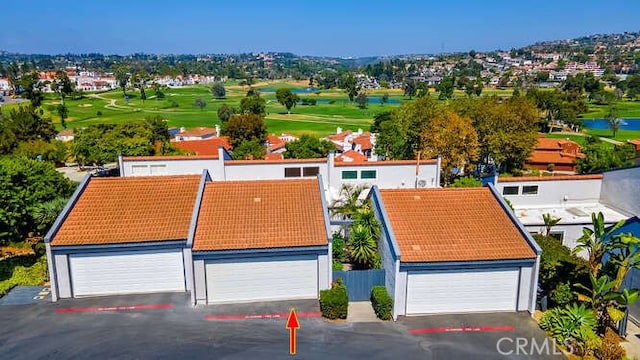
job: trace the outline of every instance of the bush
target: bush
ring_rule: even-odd
[[[170,108],[178,108],[179,106],[179,104],[175,101],[171,101],[170,106]]]
[[[27,256],[8,259],[0,262],[0,279],[6,279],[0,281],[0,297],[4,296],[11,289],[16,286],[35,286],[43,284],[48,278],[46,257],[41,257],[34,262],[34,256]]]
[[[332,284],[332,288],[328,290],[322,290],[320,293],[320,308],[323,317],[330,319],[346,319],[348,308],[348,297],[346,288],[339,277]]]
[[[620,344],[620,339],[616,333],[610,328],[606,328],[605,335],[599,347],[596,352],[598,358],[602,360],[615,360],[622,359],[626,354],[625,350]]]
[[[571,285],[567,282],[564,282],[557,285],[550,293],[550,298],[556,306],[563,306],[572,302],[575,300],[575,295],[571,289]]]
[[[343,270],[343,266],[342,262],[338,261],[335,259],[333,259],[332,264],[332,270],[335,271],[341,271]]]
[[[103,115],[101,111],[99,109],[96,113],[97,116],[102,116]]]
[[[331,100],[327,103],[330,104],[335,104],[336,102],[336,100]]]
[[[378,318],[382,320],[392,320],[393,300],[388,293],[385,286],[376,286],[372,288],[371,297],[372,306]]]
[[[302,105],[315,106],[317,102],[316,99],[312,98],[303,98],[301,101],[301,103]]]
[[[540,176],[540,171],[537,169],[533,169],[532,171],[531,169],[530,175],[533,176]]]
[[[542,289],[547,295],[562,283],[568,282],[569,284],[582,283],[589,283],[588,276],[588,268],[586,260],[572,254],[570,250],[556,239],[552,237],[547,237],[536,233],[533,237],[541,248],[542,252],[540,263],[539,280]]]
[[[333,234],[332,241],[332,256],[334,260],[343,263],[346,259],[345,241],[344,238],[341,234],[337,232]]]

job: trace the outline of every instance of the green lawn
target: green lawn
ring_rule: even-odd
[[[591,135],[609,138],[615,140],[624,142],[629,139],[640,139],[640,130],[621,130],[617,131],[615,139],[612,135],[612,131],[608,129],[588,129],[586,132]]]
[[[549,133],[544,136],[548,138],[568,139],[577,143],[582,146],[586,142],[586,138],[585,136],[575,135],[561,134],[553,133]]]
[[[619,117],[624,118],[640,118],[640,101],[634,101],[624,100],[617,103],[618,112]],[[589,104],[589,111],[583,115],[583,118],[588,119],[598,119],[605,118],[608,110],[608,106],[604,105]]]
[[[165,90],[165,99],[156,99],[151,90],[147,91],[148,100],[140,101],[138,92],[128,91],[129,101],[125,101],[122,91],[118,90],[97,94],[88,94],[81,100],[65,100],[70,112],[66,123],[69,128],[84,127],[91,124],[110,123],[120,123],[133,120],[140,120],[152,115],[160,115],[167,120],[169,126],[182,127],[213,126],[219,123],[217,110],[223,103],[239,108],[240,101],[246,94],[248,87],[227,86],[227,98],[222,100],[213,99],[207,86],[197,86]],[[299,105],[292,109],[291,114],[286,114],[285,108],[276,101],[275,93],[262,92],[262,96],[267,102],[267,113],[266,122],[270,133],[284,132],[298,135],[305,133],[322,136],[335,132],[337,126],[355,130],[359,128],[367,130],[376,114],[400,106],[396,104],[369,104],[367,109],[360,109],[354,104],[346,102],[347,97],[342,90],[323,90],[320,95],[312,94],[300,94],[301,97],[310,97],[322,100],[314,106],[305,106]],[[55,106],[60,102],[52,94],[48,94],[42,105],[47,115],[51,117],[58,128],[61,128],[59,117],[55,111]],[[208,104],[202,111],[193,105],[196,98],[204,98]],[[281,81],[267,85],[259,85],[258,88],[267,87],[273,88],[286,87],[294,88]],[[403,101],[401,94],[391,93],[390,99]],[[327,102],[335,99],[333,105]]]

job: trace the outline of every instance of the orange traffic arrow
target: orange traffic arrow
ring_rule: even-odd
[[[296,329],[300,329],[300,325],[294,308],[291,308],[289,316],[285,327],[290,330],[290,346],[289,350],[291,355],[296,355]]]

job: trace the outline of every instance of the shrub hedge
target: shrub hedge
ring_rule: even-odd
[[[347,291],[341,279],[337,278],[332,284],[332,288],[327,290],[322,290],[320,293],[320,308],[323,317],[330,319],[347,319],[348,301]]]
[[[385,286],[376,286],[372,288],[371,297],[372,306],[378,318],[385,320],[391,320],[392,318],[393,300],[388,293]]]

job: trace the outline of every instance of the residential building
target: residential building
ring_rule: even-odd
[[[382,223],[382,236],[379,245],[385,276],[385,285],[393,300],[393,318],[403,315],[500,311],[526,311],[533,313],[535,309],[538,271],[541,250],[529,234],[520,224],[493,186],[480,188],[416,189],[379,189],[375,186],[370,194],[377,217]]]
[[[231,150],[231,146],[227,137],[210,137],[203,140],[191,140],[175,141],[171,141],[171,145],[172,145],[181,150],[193,153],[196,155],[205,156],[217,156],[219,153],[219,147],[222,147],[225,151]]]
[[[575,173],[576,169],[576,159],[585,157],[577,143],[568,139],[561,139],[547,138],[542,135],[537,138],[537,143],[533,152],[525,162],[526,167],[533,169],[555,171],[562,171]]]
[[[175,135],[174,140],[177,141],[203,140],[217,136],[221,132],[217,125],[216,128],[202,127],[187,129],[181,128],[179,132]]]
[[[320,290],[329,288],[331,276],[331,254],[328,210],[320,177],[291,181],[278,180],[256,181],[214,181],[205,170],[202,175],[163,176],[103,178],[86,176],[46,236],[45,241],[53,300],[91,296],[167,292],[190,292],[193,305],[218,303],[318,298]]]
[[[64,142],[68,142],[74,140],[74,129],[65,129],[59,132],[58,132],[55,138],[57,140]]]
[[[198,174],[206,169],[214,180],[269,180],[294,179],[314,177],[320,174],[325,180],[324,184],[328,200],[336,199],[343,184],[372,186],[376,185],[381,188],[421,188],[438,187],[440,183],[440,159],[422,160],[418,163],[414,160],[348,161],[344,158],[334,158],[333,154],[325,158],[316,159],[240,160],[231,160],[230,156],[223,148],[219,148],[218,156],[120,156],[119,163],[121,176],[176,175]]]
[[[498,177],[495,187],[512,205],[516,216],[530,233],[546,233],[543,215],[548,214],[560,220],[556,225],[552,227],[550,235],[556,237],[566,246],[572,249],[576,247],[578,238],[582,237],[582,227],[591,227],[592,222],[591,214],[602,212],[607,226],[612,225],[631,216],[640,214],[640,205],[636,205],[637,197],[631,185],[634,180],[640,187],[640,168],[635,168],[622,176],[618,175],[621,170],[612,171],[601,174],[556,176],[516,177]]]

